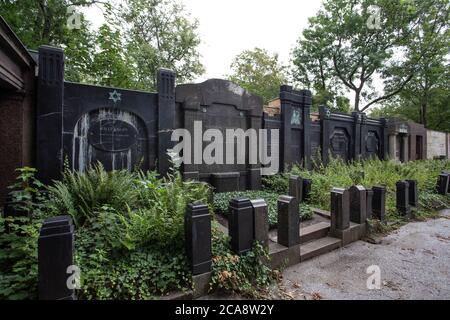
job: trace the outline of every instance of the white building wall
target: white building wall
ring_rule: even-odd
[[[434,157],[443,156],[449,157],[448,151],[450,146],[449,145],[449,139],[448,141],[450,135],[443,132],[436,131],[432,130],[427,130],[427,159],[433,159]]]

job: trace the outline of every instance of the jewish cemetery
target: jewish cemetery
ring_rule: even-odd
[[[239,35],[207,35],[225,30],[201,17],[222,15],[208,1],[203,9],[190,0],[130,0],[100,4],[89,1],[4,1],[0,3],[0,296],[0,300],[195,300],[235,299],[280,300],[373,300],[450,299],[450,175],[449,4],[447,0],[371,1],[318,0],[311,3],[295,28],[286,28],[252,48],[254,40],[240,44]],[[281,4],[253,2],[254,11],[277,15],[278,20],[291,20],[290,13],[276,9]],[[227,47],[241,53],[228,61]],[[224,15],[236,3],[220,4]],[[282,0],[282,6],[297,6],[295,1]],[[193,311],[184,306],[176,311],[186,315]],[[278,50],[259,49],[276,45]],[[212,40],[222,36],[221,44]]]

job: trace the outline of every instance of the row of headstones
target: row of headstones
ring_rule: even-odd
[[[75,299],[75,290],[68,285],[68,268],[73,265],[74,239],[74,226],[69,216],[61,216],[48,219],[44,222],[40,232],[38,250],[39,299]],[[386,190],[385,186],[375,186],[371,189],[366,189],[361,186],[353,186],[348,189],[333,188],[331,192],[331,233],[335,235],[342,235],[350,226],[350,221],[362,225],[368,217],[384,220],[385,208]],[[251,200],[244,198],[231,199],[229,206],[229,235],[231,239],[231,249],[238,254],[243,254],[251,250],[255,240],[263,245],[267,249],[269,245],[269,237],[268,208],[266,203],[263,199]],[[211,230],[211,216],[207,205],[201,204],[188,204],[185,215],[185,238],[186,250],[193,275],[198,275],[210,272],[212,263]],[[299,203],[308,198],[311,188],[311,180],[295,176],[291,176],[289,180],[289,195],[281,195],[278,200],[278,215],[277,240],[280,245],[287,247],[298,245],[300,241],[299,226]],[[412,180],[397,181],[397,207],[400,212],[406,215],[411,213],[411,208],[417,207],[418,203],[417,182]],[[450,192],[450,174],[446,173],[439,176],[438,188],[440,192]]]

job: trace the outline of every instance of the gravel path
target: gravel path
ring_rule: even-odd
[[[283,285],[288,295],[295,299],[450,299],[450,210],[445,210],[441,212],[441,218],[420,222],[409,223],[390,235],[381,239],[381,244],[375,244],[359,241],[296,266],[288,268],[283,272]],[[373,265],[379,266],[381,273],[381,288],[369,290],[366,283],[370,275],[366,273],[367,268]]]

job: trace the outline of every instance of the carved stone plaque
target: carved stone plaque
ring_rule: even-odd
[[[101,120],[93,123],[90,128],[88,135],[89,143],[94,147],[101,150],[111,152],[116,152],[128,150],[131,146],[135,144],[138,134],[137,129],[125,121],[117,120]]]

